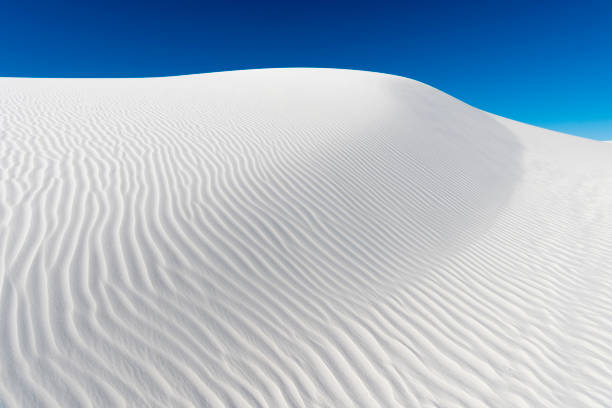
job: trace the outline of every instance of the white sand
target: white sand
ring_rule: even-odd
[[[0,79],[0,407],[612,407],[612,146],[525,125],[482,112],[421,83],[388,75],[345,70],[275,69],[149,79]]]

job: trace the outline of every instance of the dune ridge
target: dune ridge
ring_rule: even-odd
[[[0,164],[0,406],[15,407],[567,407],[607,407],[612,400],[612,146],[522,124],[477,110],[429,86],[402,77],[357,71],[321,69],[269,69],[162,78],[128,79],[0,79]]]

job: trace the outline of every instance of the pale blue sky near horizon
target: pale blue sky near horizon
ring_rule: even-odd
[[[405,76],[428,84],[483,110],[520,121],[584,137],[603,140],[612,139],[612,2],[599,0],[567,1],[542,0],[537,2],[522,0],[511,2],[431,0],[427,2],[351,1],[269,1],[125,0],[56,1],[22,0],[5,2],[0,8],[3,22],[0,26],[0,76],[37,77],[134,77],[178,75],[241,69],[277,67],[324,67],[368,70]]]
[[[612,120],[603,120],[601,121],[569,122],[565,123],[561,122],[553,122],[549,124],[544,123],[540,126],[573,135],[597,140],[612,141]]]

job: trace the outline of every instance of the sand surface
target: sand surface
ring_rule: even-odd
[[[149,79],[0,79],[0,407],[612,407],[612,145],[565,135],[501,118],[473,108],[433,88],[405,78],[367,72],[318,69],[273,69]]]

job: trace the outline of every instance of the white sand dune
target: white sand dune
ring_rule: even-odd
[[[612,407],[612,146],[529,126],[482,112],[419,82],[394,76],[356,71],[317,69],[272,69],[150,79],[0,79],[0,407]]]

